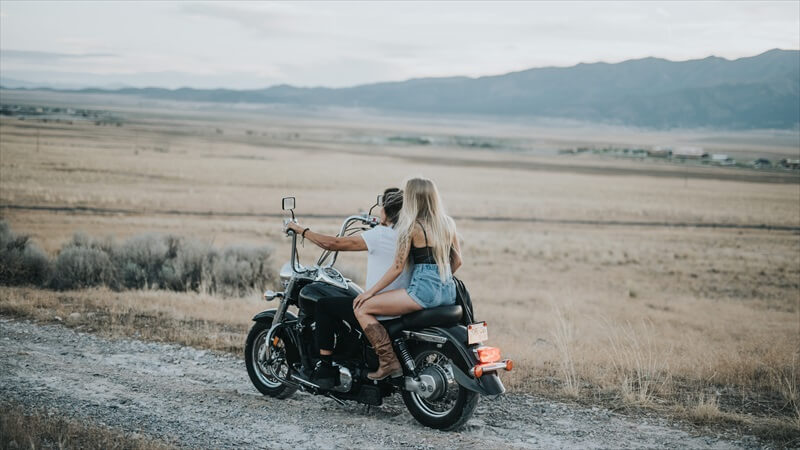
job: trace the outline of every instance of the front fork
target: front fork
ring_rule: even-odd
[[[273,317],[272,324],[266,336],[266,360],[269,364],[269,367],[272,367],[271,363],[272,359],[272,350],[274,346],[274,342],[278,329],[285,326],[284,318],[289,305],[289,297],[288,293],[291,293],[294,285],[294,279],[291,279],[288,284],[285,291],[288,294],[280,297],[280,302]],[[294,338],[294,333],[290,332],[285,334],[299,352],[302,351],[300,347]],[[280,379],[280,378],[273,374],[276,378]],[[287,345],[288,343],[283,344]]]
[[[283,323],[285,315],[289,305],[289,298],[293,290],[295,282],[295,278],[291,278],[284,291],[284,295],[280,297],[280,302],[273,317],[272,324],[266,338],[267,340],[267,352],[266,354],[267,360],[270,360],[271,354],[272,343],[278,328],[284,325]]]
[[[289,282],[286,286],[284,292],[286,293],[280,297],[280,302],[273,318],[273,329],[275,325],[283,322],[284,316],[288,308],[289,304],[289,298],[291,294],[294,290],[295,279],[291,278]]]

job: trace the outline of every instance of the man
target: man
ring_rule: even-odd
[[[403,192],[397,188],[389,188],[384,191],[383,207],[379,210],[381,224],[356,236],[343,237],[329,236],[314,232],[296,223],[290,223],[287,227],[325,250],[338,251],[368,251],[366,282],[364,288],[369,289],[384,275],[394,261],[397,247],[397,233],[393,228],[397,221],[403,202]],[[320,361],[312,375],[312,382],[325,389],[333,388],[338,379],[338,370],[332,366],[332,354],[334,342],[334,326],[340,320],[345,320],[354,328],[360,328],[353,311],[352,297],[335,297],[324,299],[318,302],[316,312],[316,327],[315,331],[320,351]],[[396,280],[386,287],[384,291],[408,287],[412,267],[406,267],[404,271]]]

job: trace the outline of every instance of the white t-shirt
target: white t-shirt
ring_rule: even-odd
[[[397,231],[392,228],[381,225],[376,226],[376,227],[361,234],[361,236],[365,242],[368,250],[367,272],[366,277],[365,290],[369,289],[377,283],[389,269],[393,263],[396,255],[397,243]],[[396,279],[380,292],[403,288],[407,288],[410,281],[412,269],[412,264],[409,260],[404,270]],[[384,320],[390,318],[389,316],[378,316],[378,320]]]

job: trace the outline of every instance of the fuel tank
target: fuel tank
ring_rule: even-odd
[[[308,312],[313,312],[316,307],[316,302],[320,299],[328,297],[348,297],[353,299],[361,292],[355,288],[351,283],[346,290],[323,282],[313,282],[303,287],[299,294],[299,304],[300,308]]]

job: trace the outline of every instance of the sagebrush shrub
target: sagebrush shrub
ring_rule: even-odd
[[[239,296],[265,289],[273,281],[273,270],[270,264],[271,248],[266,246],[256,247],[238,245],[226,247],[215,261],[213,268],[214,289],[218,292],[225,295],[235,295]]]
[[[50,262],[46,254],[30,240],[29,236],[18,235],[13,232],[6,221],[0,221],[0,284],[11,285],[42,285],[49,279],[51,268]]]
[[[29,284],[62,290],[99,286],[106,286],[116,290],[129,289],[165,289],[177,291],[190,291],[233,296],[248,295],[255,291],[261,291],[274,282],[274,269],[271,265],[271,248],[267,246],[234,245],[218,250],[201,241],[167,234],[150,233],[134,236],[120,243],[109,237],[100,240],[79,231],[64,245],[51,263],[46,254],[30,242],[27,236],[16,236],[5,222],[0,222],[0,284]]]
[[[213,269],[218,253],[211,245],[192,240],[184,240],[177,249],[175,257],[167,261],[161,269],[161,278],[166,289],[178,291],[193,291],[211,293],[213,284]]]
[[[68,289],[75,289],[99,286],[113,286],[115,281],[115,272],[109,255],[105,252],[96,248],[73,246],[62,250],[55,259],[53,277],[50,284],[53,288],[61,290]]]
[[[161,279],[162,269],[170,255],[174,255],[178,239],[171,236],[150,233],[131,237],[118,247],[112,256],[115,264],[120,270],[119,280],[123,288],[132,289],[153,288],[164,287]]]
[[[94,249],[102,251],[110,255],[114,252],[116,243],[112,237],[106,237],[102,239],[93,238],[83,231],[79,231],[74,234],[71,240],[62,246],[61,250],[74,247]]]

